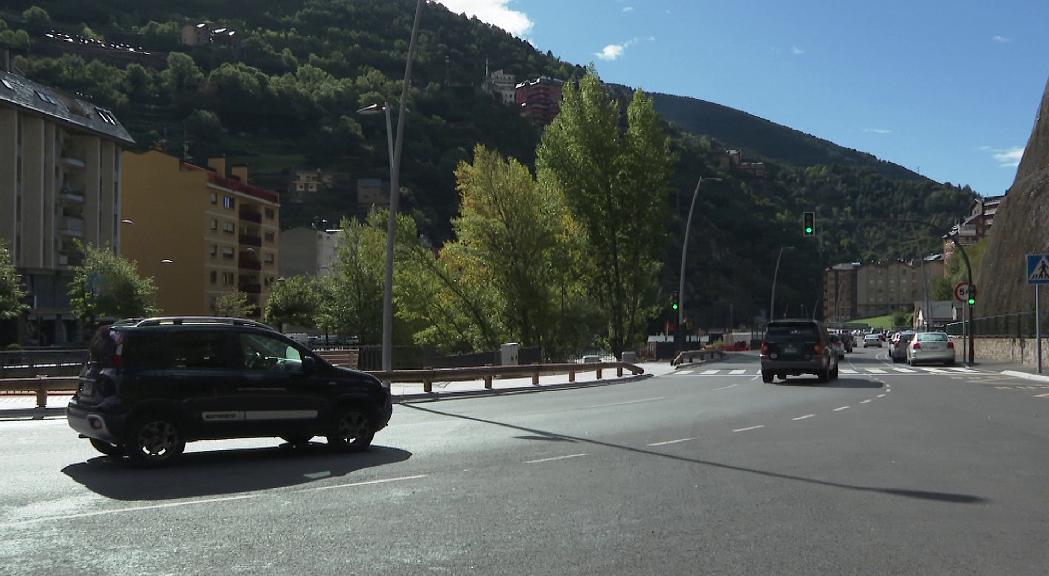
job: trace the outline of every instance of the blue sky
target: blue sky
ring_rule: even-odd
[[[661,92],[694,97],[730,106],[905,166],[940,181],[971,185],[980,195],[1002,194],[1012,183],[1017,162],[1031,130],[1049,71],[1049,2],[1042,0],[866,0],[439,0],[457,12],[466,12],[505,28],[568,61],[583,64],[593,62],[604,80]]]

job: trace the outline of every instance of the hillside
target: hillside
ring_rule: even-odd
[[[27,55],[15,61],[24,74],[40,82],[77,93],[113,109],[143,149],[154,145],[198,163],[217,153],[249,166],[253,182],[284,191],[288,169],[305,166],[345,174],[347,185],[295,202],[285,197],[280,213],[284,228],[324,219],[331,223],[356,212],[355,179],[388,177],[385,128],[381,118],[356,115],[358,107],[398,99],[414,0],[174,0],[167,2],[96,0],[82,5],[62,0],[36,0],[43,11],[24,12],[33,2],[12,0],[0,7],[1,33],[27,45]],[[938,184],[899,167],[736,110],[694,99],[656,94],[655,103],[669,122],[677,165],[672,183],[671,217],[667,222],[662,286],[674,291],[684,220],[698,176],[722,176],[722,184],[703,188],[690,241],[689,298],[696,318],[713,321],[756,316],[766,306],[771,274],[770,258],[782,245],[800,244],[800,212],[817,211],[820,241],[805,243],[800,255],[784,263],[778,292],[786,302],[811,304],[819,298],[821,268],[835,262],[914,256],[937,247],[940,239],[930,230],[899,230],[888,221],[903,214],[947,228],[975,196],[970,189]],[[403,167],[404,205],[416,218],[420,231],[438,246],[450,238],[458,203],[453,170],[478,142],[532,166],[541,130],[479,89],[486,68],[506,70],[521,79],[545,75],[570,80],[582,74],[583,69],[482,22],[429,2],[424,10],[410,100]],[[182,46],[179,39],[182,26],[204,21],[236,31],[241,40],[234,45]],[[140,47],[152,54],[134,57],[50,40],[44,34],[51,31]],[[726,149],[738,147],[767,160],[758,168],[733,165]]]

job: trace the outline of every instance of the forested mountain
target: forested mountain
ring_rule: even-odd
[[[28,76],[111,107],[143,148],[159,145],[199,163],[214,154],[226,154],[232,162],[247,164],[257,183],[283,191],[288,168],[306,166],[346,173],[352,178],[388,178],[385,126],[381,118],[356,115],[357,108],[398,98],[415,2],[411,0],[173,0],[165,2],[130,0],[8,0],[0,9],[0,40],[27,49],[15,64]],[[697,176],[722,176],[723,182],[703,186],[690,239],[688,296],[694,316],[712,322],[747,318],[766,307],[773,262],[781,245],[798,244],[800,253],[785,255],[779,290],[784,302],[814,302],[820,294],[819,271],[834,262],[914,256],[937,247],[936,228],[907,230],[882,221],[905,215],[947,228],[975,196],[971,190],[934,182],[895,165],[723,106],[687,98],[655,94],[656,108],[671,122],[676,165],[670,220],[666,223],[663,280],[667,299],[676,286],[681,233]],[[479,90],[486,69],[503,69],[521,80],[546,75],[571,81],[585,71],[503,31],[430,2],[424,9],[411,93],[401,185],[408,189],[405,202],[424,234],[437,246],[450,238],[458,205],[454,169],[479,143],[533,166],[541,129]],[[314,196],[302,204],[283,202],[281,223],[287,228],[323,218],[333,223],[355,211],[354,189],[340,189]],[[139,63],[63,48],[43,34],[49,30],[138,47],[153,53]],[[237,31],[239,45],[181,46],[182,26],[205,21]],[[807,209],[817,211],[821,239],[807,243],[800,236],[800,214]],[[725,149],[740,147],[764,160],[761,169],[733,164]]]

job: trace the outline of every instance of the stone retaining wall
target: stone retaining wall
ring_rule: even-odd
[[[1036,349],[1036,342],[1034,338],[984,338],[976,337],[975,342],[975,354],[977,361],[981,359],[988,360],[1013,362],[1033,367],[1037,366]],[[1049,366],[1049,338],[1042,337],[1042,356],[1043,366]],[[961,347],[961,339],[957,339],[957,345]],[[959,357],[961,357],[961,349],[959,349]]]

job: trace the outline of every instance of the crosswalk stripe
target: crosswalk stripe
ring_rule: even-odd
[[[876,368],[869,368],[867,369],[869,373],[878,374],[883,374],[887,373],[884,370]]]
[[[957,372],[974,373],[978,373],[977,371],[969,368],[961,367],[947,367],[946,370],[949,370]]]
[[[859,373],[855,370],[851,369],[839,368],[840,373],[853,375]]]
[[[703,375],[712,375],[716,374],[720,372],[720,370],[707,370],[701,373]]]
[[[916,371],[911,369],[905,368],[893,368],[894,371],[902,373],[915,373]]]
[[[730,370],[729,374],[734,375],[741,375],[746,374],[746,370],[742,369],[737,369],[733,370]]]
[[[950,372],[940,369],[928,367],[918,367],[918,369],[929,373],[938,374],[949,374]]]
[[[688,370],[686,371],[679,371],[674,374],[678,375],[690,375],[694,373],[694,371]]]

